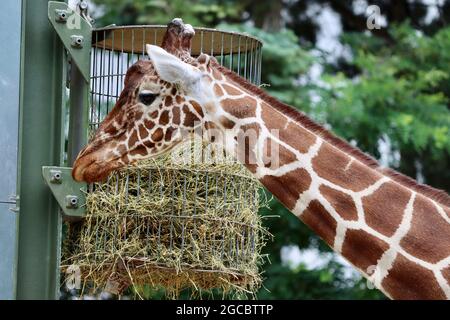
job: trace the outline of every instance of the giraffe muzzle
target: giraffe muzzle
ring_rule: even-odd
[[[83,181],[88,183],[104,181],[108,176],[110,172],[123,166],[124,165],[118,162],[119,158],[115,159],[102,159],[103,157],[97,152],[92,152],[94,153],[81,154],[76,160],[73,167],[72,172],[73,179],[79,182]]]

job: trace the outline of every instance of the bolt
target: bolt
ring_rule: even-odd
[[[67,10],[55,10],[55,20],[58,22],[64,23],[67,22],[68,16],[68,14]]]
[[[51,171],[52,176],[51,177],[51,183],[56,183],[60,184],[62,181],[62,175],[60,171]]]
[[[67,196],[66,197],[66,207],[69,208],[74,209],[78,208],[78,198],[77,196],[69,195]]]
[[[81,1],[79,4],[80,9],[85,10],[88,8],[88,3],[85,1]]]
[[[83,47],[84,37],[79,35],[75,35],[71,36],[71,46],[75,48],[81,48]]]

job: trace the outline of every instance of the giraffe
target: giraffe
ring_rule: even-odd
[[[228,153],[233,153],[280,202],[314,231],[336,252],[342,256],[391,299],[450,299],[450,198],[445,192],[420,184],[392,170],[380,167],[375,160],[329,132],[300,112],[278,101],[231,71],[219,65],[214,58],[202,53],[196,59],[190,56],[190,45],[194,32],[190,25],[186,25],[178,18],[169,23],[163,42],[163,48],[147,44],[148,60],[140,60],[128,70],[122,92],[115,106],[102,123],[91,141],[79,154],[72,171],[75,180],[91,182],[104,180],[112,170],[168,151],[201,128],[212,143],[217,137]]]

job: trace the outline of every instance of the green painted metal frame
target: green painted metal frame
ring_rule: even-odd
[[[48,1],[48,18],[63,44],[68,51],[72,59],[72,61],[80,71],[86,83],[89,83],[90,79],[90,53],[92,38],[92,26],[82,17],[75,11],[70,8],[67,3],[54,1]]]
[[[84,217],[85,213],[85,196],[87,187],[86,183],[81,183],[74,181],[71,175],[72,168],[53,166],[44,166],[42,169],[43,178],[52,192],[67,219],[79,219]]]
[[[21,80],[19,154],[19,191],[20,199],[18,252],[17,299],[58,299],[60,286],[59,279],[59,269],[62,217],[59,205],[42,179],[41,171],[43,166],[64,166],[64,137],[66,89],[67,57],[63,45],[48,20],[48,0],[22,0],[23,11],[21,61]]]
[[[68,150],[68,163],[72,164],[81,148],[87,143],[87,131],[89,100],[90,62],[90,55],[92,40],[92,25],[87,21],[65,3],[53,1],[48,1],[48,18],[70,56],[70,106]]]

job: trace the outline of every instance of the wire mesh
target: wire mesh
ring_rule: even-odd
[[[123,88],[124,77],[129,67],[137,61],[143,59],[148,59],[145,49],[146,44],[160,45],[166,28],[162,26],[132,26],[128,27],[113,27],[97,29],[93,32],[93,47],[91,55],[90,117],[89,127],[91,133],[95,130],[114,105]],[[251,82],[258,85],[261,77],[262,44],[260,40],[251,36],[239,33],[218,31],[213,29],[201,28],[195,28],[196,33],[192,41],[192,55],[196,56],[202,53],[206,53],[216,58],[220,64],[234,71]]]

